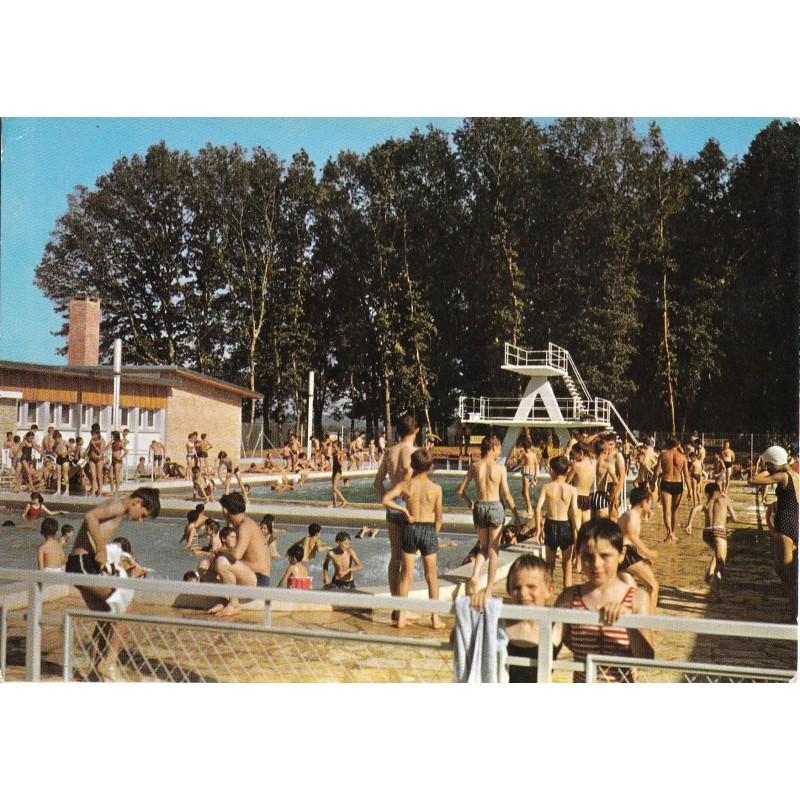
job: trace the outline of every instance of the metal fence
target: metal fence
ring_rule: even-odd
[[[741,683],[792,682],[796,677],[796,671],[753,667],[722,666],[718,665],[679,661],[651,660],[588,654],[585,665],[586,683],[631,682],[650,683],[655,682],[660,683],[665,682],[665,677],[670,673],[678,678],[678,682],[691,683]]]
[[[449,682],[453,680],[453,650],[447,635],[417,627],[420,637],[412,638],[392,628],[389,634],[335,628],[319,620],[337,608],[344,619],[401,609],[422,614],[454,615],[455,607],[452,601],[407,599],[345,592],[320,592],[161,581],[146,581],[72,574],[0,569],[0,579],[23,582],[27,594],[25,652],[25,674],[28,681],[41,681],[42,663],[43,587],[47,585],[84,585],[128,588],[171,597],[178,594],[211,597],[235,596],[241,600],[263,600],[265,609],[256,623],[169,615],[109,614],[67,608],[58,624],[63,626],[61,666],[63,679],[177,682]],[[752,640],[752,652],[757,655],[762,643],[797,642],[797,626],[684,618],[662,615],[625,615],[616,625],[657,631]],[[584,668],[584,664],[552,658],[552,623],[599,624],[597,612],[502,605],[500,619],[539,621],[539,660],[521,662],[536,668],[539,682],[547,682]],[[647,662],[640,668],[637,661],[637,672],[650,671],[651,681],[682,680],[685,675],[714,669],[718,679],[787,680],[793,673],[747,664],[690,664],[686,662]],[[273,625],[273,603],[302,604],[302,624]],[[792,658],[796,663],[796,646],[792,647]]]

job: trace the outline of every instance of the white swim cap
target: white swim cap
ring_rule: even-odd
[[[788,464],[788,456],[786,450],[779,446],[775,445],[768,448],[764,453],[762,457],[765,463],[777,466]]]

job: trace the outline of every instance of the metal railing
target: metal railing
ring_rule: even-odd
[[[569,424],[590,423],[600,425],[610,426],[612,405],[608,401],[595,397],[588,405],[584,405],[576,397],[556,398],[557,407],[562,416],[562,420],[553,420],[543,400],[537,397],[528,412],[523,416],[519,411],[523,398],[469,397],[459,397],[458,415],[462,422],[510,423],[515,422],[522,424],[529,422],[561,422]]]
[[[505,365],[510,367],[549,366],[554,366],[550,361],[550,354],[549,350],[529,350],[506,342],[505,345]],[[560,370],[561,367],[556,366]]]
[[[42,588],[47,585],[70,585],[120,587],[170,596],[178,594],[263,600],[266,605],[258,623],[199,617],[107,614],[73,609],[64,610],[64,679],[89,679],[103,660],[97,658],[98,631],[120,643],[114,650],[115,679],[172,681],[221,680],[285,680],[452,681],[452,648],[445,634],[422,638],[337,630],[322,625],[312,612],[338,608],[350,615],[402,609],[423,614],[454,615],[453,601],[408,599],[346,592],[321,592],[162,581],[148,581],[72,574],[0,569],[0,580],[20,580],[27,587],[26,681],[41,680]],[[663,615],[623,615],[615,626],[664,632],[786,642],[797,642],[797,626],[674,617]],[[539,682],[552,682],[553,672],[582,670],[584,665],[552,658],[553,623],[599,624],[598,613],[546,607],[501,606],[500,619],[539,621],[539,658],[535,663]],[[773,674],[763,664],[693,665],[688,662],[666,662],[673,670],[714,669],[727,673],[757,674],[784,680],[788,671]],[[276,602],[300,604],[313,614],[298,627],[273,626],[272,604]],[[796,666],[796,647],[791,658]]]

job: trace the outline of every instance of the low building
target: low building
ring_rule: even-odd
[[[120,430],[129,429],[127,465],[131,473],[140,456],[147,458],[151,442],[156,439],[164,444],[166,456],[185,465],[187,436],[191,432],[206,433],[213,446],[212,457],[224,449],[237,463],[242,445],[242,401],[262,398],[261,394],[178,366],[140,365],[122,365],[119,390]],[[82,436],[88,442],[92,423],[99,423],[107,442],[111,431],[114,396],[113,366],[98,365],[100,301],[89,299],[70,301],[70,324],[68,365],[58,366],[0,360],[0,436],[9,430],[22,436],[35,423],[42,431],[53,425],[66,438]]]

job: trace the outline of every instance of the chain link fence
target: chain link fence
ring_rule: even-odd
[[[586,683],[661,683],[670,682],[693,683],[782,683],[794,681],[797,677],[794,671],[749,667],[725,666],[676,661],[665,661],[638,659],[590,654],[586,657]]]
[[[248,629],[234,623],[224,625],[182,620],[158,620],[125,616],[110,621],[107,615],[68,611],[66,617],[65,680],[186,683],[239,682],[301,683],[306,682],[369,683],[381,682],[424,683],[453,682],[452,649],[444,642],[337,633],[332,631],[311,631],[277,627]]]

